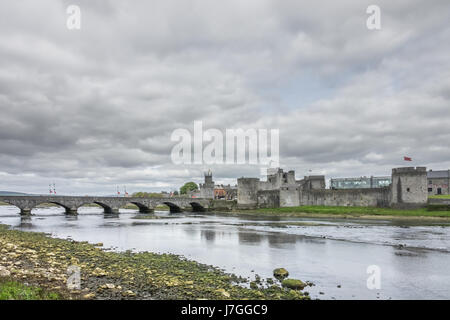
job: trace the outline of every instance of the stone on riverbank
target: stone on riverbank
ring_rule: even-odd
[[[282,281],[282,286],[287,288],[296,290],[300,290],[304,289],[305,286],[306,288],[306,284],[300,280],[296,279],[286,279]]]
[[[2,266],[0,266],[0,277],[9,277],[11,274],[11,272],[4,267]]]
[[[276,268],[278,269],[274,269],[273,272],[274,277],[280,280],[281,279],[283,279],[289,276],[289,272],[286,269],[282,268]]]

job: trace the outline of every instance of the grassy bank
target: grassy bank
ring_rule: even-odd
[[[85,242],[51,238],[44,234],[12,230],[0,224],[0,268],[4,272],[10,273],[8,281],[12,279],[16,283],[27,283],[46,292],[57,292],[62,298],[87,299],[308,299],[307,295],[298,290],[285,289],[274,279],[252,282],[232,274],[228,274],[215,267],[198,263],[176,255],[149,253],[151,252],[137,253],[128,252],[120,253],[101,250],[102,244],[93,245]],[[81,272],[81,288],[77,290],[68,290],[66,285],[68,280],[67,270],[68,266],[78,266]]]
[[[432,195],[434,196],[429,196],[429,198],[434,199],[450,199],[450,195]]]
[[[50,292],[38,287],[34,286],[25,285],[19,282],[5,278],[0,278],[0,300],[57,300],[61,298],[59,294],[55,292]]]
[[[265,208],[254,210],[244,210],[232,212],[231,214],[240,215],[254,215],[269,216],[292,217],[312,216],[335,217],[400,217],[435,218],[450,218],[450,211],[431,211],[425,208],[407,210],[387,208],[363,207],[348,207],[326,206],[300,206],[296,207],[270,208]]]

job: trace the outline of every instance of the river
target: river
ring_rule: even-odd
[[[315,286],[306,288],[312,298],[325,299],[450,299],[450,222],[418,222],[414,220],[374,220],[306,218],[268,218],[238,217],[207,213],[181,213],[173,214],[163,211],[155,212],[159,219],[138,219],[142,214],[130,209],[121,209],[119,216],[103,214],[101,208],[81,207],[78,216],[66,216],[60,207],[39,208],[32,210],[33,216],[25,218],[20,216],[17,208],[10,206],[0,206],[0,223],[9,225],[18,230],[45,232],[60,238],[69,238],[80,241],[103,242],[105,248],[112,250],[147,251],[178,254],[199,262],[214,265],[228,272],[254,279],[256,274],[263,278],[272,277],[273,268],[284,267],[289,271],[290,277],[313,282]],[[368,288],[367,281],[370,275],[367,268],[374,265],[379,269],[380,288]]]

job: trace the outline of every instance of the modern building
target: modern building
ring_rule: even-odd
[[[431,195],[446,195],[450,194],[449,190],[450,180],[450,170],[430,170],[427,172],[428,190],[428,194]]]
[[[349,189],[370,188],[380,188],[389,186],[392,182],[391,176],[383,176],[375,177],[373,176],[369,177],[365,177],[345,178],[338,178],[330,179],[330,188],[335,190],[342,189]]]
[[[376,177],[372,176],[370,177],[342,178],[338,178],[330,179],[330,188],[335,190],[344,189],[374,188],[380,188],[389,186],[392,182],[391,176],[386,176]],[[450,187],[450,170],[430,170],[427,172],[428,190],[428,195],[446,195],[450,194],[449,185]]]

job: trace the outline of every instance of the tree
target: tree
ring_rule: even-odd
[[[198,185],[194,182],[186,182],[180,189],[180,194],[187,194],[189,191],[198,190]]]

